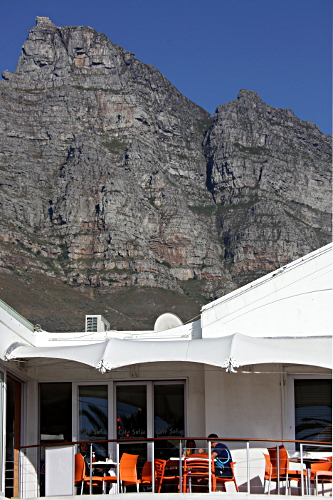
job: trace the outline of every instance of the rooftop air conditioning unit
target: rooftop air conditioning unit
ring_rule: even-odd
[[[85,331],[88,332],[102,332],[109,331],[110,329],[110,323],[101,315],[86,315],[85,318]]]

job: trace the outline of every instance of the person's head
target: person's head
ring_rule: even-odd
[[[88,452],[89,448],[88,443],[81,443],[80,442],[79,447],[81,453],[85,453]]]
[[[190,439],[186,441],[186,448],[191,449],[195,449],[196,445],[195,441],[191,439]]]
[[[217,442],[218,436],[215,434],[210,434],[208,437],[211,442],[212,447],[215,447],[218,442],[218,440]],[[210,438],[212,438],[217,438],[214,440]]]

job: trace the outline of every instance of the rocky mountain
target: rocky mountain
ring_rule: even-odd
[[[234,101],[220,105],[213,116],[181,94],[158,70],[137,60],[133,54],[114,44],[105,36],[88,27],[57,27],[47,18],[37,18],[37,25],[30,31],[14,74],[4,70],[0,86],[0,269],[6,280],[20,279],[23,287],[29,287],[29,278],[43,275],[77,293],[106,295],[104,302],[125,291],[156,289],[174,291],[176,312],[179,294],[202,304],[325,244],[331,240],[331,144],[314,123],[301,121],[289,109],[277,109],[265,104],[255,92],[242,89]]]

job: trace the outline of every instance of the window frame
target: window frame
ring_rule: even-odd
[[[184,434],[187,435],[188,423],[188,413],[187,408],[188,402],[187,391],[188,389],[187,378],[182,377],[178,379],[146,380],[140,380],[112,381],[113,393],[113,404],[114,414],[111,414],[113,419],[113,435],[108,439],[116,439],[117,435],[116,408],[116,400],[117,386],[142,385],[146,385],[147,389],[146,391],[147,405],[147,438],[154,438],[154,385],[183,385],[184,389]],[[109,443],[109,450],[115,457],[116,449],[117,448],[110,446],[113,443]],[[148,446],[148,460],[152,460],[151,446]],[[173,440],[178,438],[169,438]]]
[[[328,374],[295,374],[289,373],[287,376],[287,439],[295,440],[295,393],[294,386],[295,388],[294,380],[308,380],[310,379],[315,380],[320,380],[327,379],[332,380],[332,376]],[[295,443],[289,443],[290,447],[294,452],[296,448]]]
[[[117,439],[116,407],[116,387],[127,385],[146,385],[147,389],[146,395],[147,397],[147,438],[154,438],[154,419],[153,415],[154,407],[154,384],[159,385],[177,385],[182,384],[184,387],[184,428],[185,436],[187,435],[188,425],[188,381],[186,377],[182,377],[171,379],[153,379],[155,380],[139,379],[135,380],[131,379],[125,380],[104,380],[106,381],[94,380],[84,381],[84,380],[72,382],[72,440],[77,442],[79,433],[79,386],[98,385],[107,385],[108,389],[108,439]],[[113,443],[109,443],[107,452],[115,456],[116,448]]]

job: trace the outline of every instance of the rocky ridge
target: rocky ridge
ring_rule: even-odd
[[[236,100],[218,107],[214,117],[181,94],[157,69],[138,61],[133,54],[114,44],[105,36],[88,27],[56,27],[48,18],[37,18],[37,25],[31,30],[14,73],[4,71],[0,86],[0,199],[1,209],[0,232],[0,269],[5,273],[44,273],[82,291],[92,288],[102,294],[124,287],[158,287],[188,294],[201,300],[217,297],[330,241],[331,147],[327,137],[312,123],[299,120],[290,110],[277,109],[265,104],[254,91],[241,90]]]

